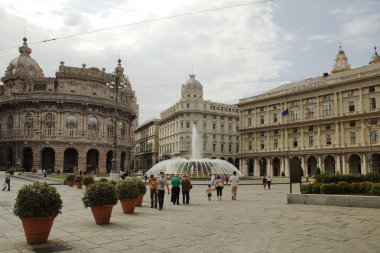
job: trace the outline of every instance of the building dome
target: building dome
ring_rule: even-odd
[[[23,45],[19,48],[20,56],[19,56],[12,60],[8,66],[6,72],[5,70],[4,78],[8,78],[14,76],[27,76],[35,78],[43,78],[44,76],[43,71],[40,67],[39,65],[30,55],[32,51],[31,48],[28,47],[27,42],[27,38],[23,38]]]
[[[195,78],[195,74],[190,74],[189,77],[190,77],[182,86],[181,91],[181,95],[182,99],[191,98],[193,99],[194,98],[202,99],[203,93],[203,87],[201,83],[197,80]]]
[[[379,64],[380,62],[380,57],[377,52],[376,47],[374,48],[375,52],[374,50],[374,55],[372,56],[370,61],[369,64]]]

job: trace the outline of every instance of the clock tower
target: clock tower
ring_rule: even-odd
[[[344,52],[341,47],[340,45],[339,47],[339,51],[337,55],[336,54],[335,63],[333,66],[333,70],[332,68],[331,73],[335,73],[350,69],[350,65],[348,64],[348,60]]]

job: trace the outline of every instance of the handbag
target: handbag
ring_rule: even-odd
[[[193,187],[191,183],[189,185],[189,189],[192,189]]]
[[[224,186],[224,185],[223,181],[220,181],[219,183],[219,187],[223,188]]]

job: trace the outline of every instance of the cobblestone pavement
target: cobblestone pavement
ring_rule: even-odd
[[[226,252],[277,252],[281,253],[294,252],[306,252],[363,253],[380,252],[380,213],[378,209],[304,205],[286,205],[286,194],[289,190],[289,186],[283,184],[273,185],[272,190],[264,190],[258,185],[241,185],[238,189],[238,199],[232,202],[230,195],[230,186],[225,186],[223,201],[217,201],[214,191],[212,201],[207,200],[204,185],[195,185],[191,193],[190,205],[172,205],[167,194],[163,210],[151,209],[148,194],[144,198],[143,206],[136,209],[136,213],[132,215],[123,214],[119,203],[114,207],[110,225],[96,226],[90,209],[85,209],[81,201],[83,190],[61,185],[56,186],[61,194],[64,205],[62,212],[55,220],[47,243],[35,246],[27,245],[20,219],[13,215],[12,211],[17,191],[22,185],[30,182],[12,177],[10,192],[0,191],[0,252],[37,252],[41,253],[52,252],[126,252],[203,252],[207,253]],[[0,182],[4,182],[4,174],[0,173]]]

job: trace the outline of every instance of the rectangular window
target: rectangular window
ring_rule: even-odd
[[[313,147],[314,145],[314,137],[315,136],[311,135],[309,137],[309,147]]]
[[[264,124],[264,115],[260,115],[260,124]]]
[[[216,139],[216,135],[214,133],[213,135],[213,139],[215,140]]]
[[[93,91],[93,95],[97,95],[97,90],[94,86],[92,90]]]
[[[306,108],[306,119],[310,119],[315,118],[314,109],[315,108]]]
[[[309,130],[308,128],[309,132],[315,131],[314,130],[314,126],[309,126]]]
[[[325,127],[326,130],[331,130],[331,124],[326,124]]]
[[[70,85],[70,90],[73,94],[75,91],[75,86],[74,85]]]
[[[46,86],[48,87],[48,91],[53,91],[54,84],[50,83]]]
[[[355,102],[353,101],[349,101],[349,112],[354,112],[355,110]]]
[[[329,103],[328,105],[324,105],[323,108],[323,116],[330,116],[332,115],[332,111],[331,106]]]
[[[274,130],[274,135],[279,135],[279,130],[277,129]]]
[[[238,154],[239,150],[239,144],[236,144],[236,151]]]
[[[186,122],[186,128],[190,128],[190,122]]]
[[[293,128],[293,133],[298,133],[298,128]]]
[[[213,130],[216,130],[216,124],[214,122],[213,126]]]
[[[221,152],[224,152],[224,144],[221,144]]]
[[[248,150],[252,150],[252,142],[250,140],[248,143]]]
[[[278,148],[278,139],[273,139],[273,148],[276,149]]]
[[[370,108],[371,110],[376,109],[376,98],[370,98],[369,104],[370,102]]]
[[[306,99],[306,104],[309,105],[316,104],[316,99],[314,98],[308,98],[310,99]]]
[[[277,123],[277,119],[278,121],[277,117],[277,113],[274,113],[273,116],[273,122],[276,123]]]
[[[265,132],[264,131],[260,131],[260,136],[263,137],[265,136]]]
[[[261,145],[260,143],[261,146],[261,149],[264,149],[265,147],[264,140],[260,140]]]
[[[323,101],[324,102],[328,102],[332,100],[333,100],[333,95],[330,94],[328,95],[323,96],[322,102]]]
[[[331,145],[331,134],[327,133],[329,134],[326,134],[326,145]]]
[[[249,128],[252,124],[252,120],[251,117],[248,117],[247,122],[248,120],[247,124]]]
[[[297,147],[298,145],[298,141],[297,137],[293,137],[293,147]]]
[[[370,93],[374,93],[375,92],[375,88],[376,87],[372,86],[368,88],[368,92]]]
[[[264,109],[264,107],[260,107],[260,112],[264,112],[265,107]]]
[[[355,94],[355,90],[349,90],[348,93],[348,97],[353,97]]]
[[[207,123],[203,123],[203,129],[206,129],[207,127]]]
[[[356,121],[350,121],[349,124],[350,127],[355,127],[356,125]]]
[[[290,107],[299,107],[300,103],[299,101],[293,101],[290,103]]]
[[[229,145],[229,151],[231,154],[232,150],[232,145]]]
[[[378,130],[372,130],[371,133],[371,142],[377,142],[378,140]]]
[[[216,144],[213,144],[213,152],[216,152]]]
[[[350,135],[351,144],[356,144],[356,132],[351,132]]]
[[[292,111],[290,113],[291,119],[292,121],[300,119],[299,118],[299,111],[297,110]]]

